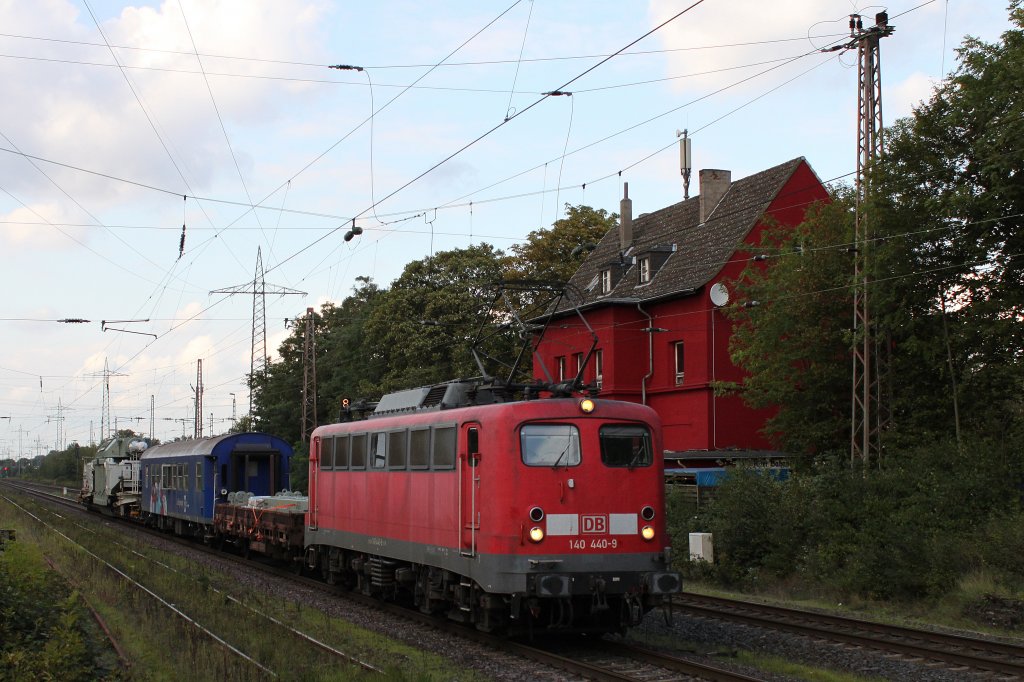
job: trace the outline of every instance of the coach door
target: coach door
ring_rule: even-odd
[[[480,427],[478,423],[463,424],[460,441],[461,445],[458,458],[459,476],[459,514],[461,530],[460,535],[460,549],[463,556],[475,556],[477,551],[477,538],[480,527],[480,513],[478,505],[478,496],[479,484],[478,465],[480,461],[479,441]]]

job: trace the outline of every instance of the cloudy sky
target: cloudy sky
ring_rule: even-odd
[[[685,128],[693,138],[693,167],[730,169],[735,179],[804,155],[824,181],[849,176],[856,163],[856,54],[817,51],[843,41],[852,11],[872,18],[884,7],[845,0],[702,0],[597,1],[557,0],[482,1],[174,0],[129,4],[107,0],[0,0],[0,253],[0,418],[0,457],[44,453],[56,445],[100,439],[104,368],[109,369],[111,423],[148,433],[152,395],[157,438],[191,433],[197,359],[203,359],[205,432],[226,430],[235,397],[239,417],[249,407],[244,378],[250,366],[252,297],[209,293],[252,282],[260,248],[268,285],[307,293],[266,298],[268,349],[288,335],[283,320],[349,294],[356,276],[369,276],[385,287],[411,259],[483,241],[504,249],[560,217],[565,202],[616,210],[625,180],[638,215],[682,200],[676,134]],[[956,66],[955,50],[966,34],[993,41],[1008,27],[1005,3],[994,0],[896,0],[886,8],[896,32],[882,42],[883,108],[887,125],[929,96],[933,85]],[[365,231],[348,243],[342,239],[353,220]],[[556,89],[572,96],[543,97]]]

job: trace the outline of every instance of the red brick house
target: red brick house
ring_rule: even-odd
[[[627,185],[619,229],[608,232],[570,280],[570,288],[582,296],[581,311],[598,336],[597,348],[584,373],[585,382],[599,384],[599,397],[647,403],[662,416],[667,451],[767,450],[769,443],[759,432],[771,411],[750,409],[738,396],[715,397],[712,387],[714,381],[742,382],[743,374],[728,358],[728,343],[733,328],[719,307],[728,304],[729,293],[723,281],[735,278],[754,254],[767,218],[781,225],[798,225],[811,202],[829,199],[826,190],[805,159],[798,158],[732,183],[730,171],[701,170],[699,196],[633,219]],[[561,303],[534,359],[534,377],[545,379],[542,363],[555,378],[573,378],[594,341],[569,303]]]

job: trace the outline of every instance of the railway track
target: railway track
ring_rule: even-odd
[[[188,540],[129,524],[135,532],[150,533],[164,541],[168,541],[242,565],[248,570],[257,570],[338,597],[342,597],[449,634],[582,678],[604,682],[681,682],[689,680],[709,680],[717,682],[751,682],[759,678],[704,663],[627,644],[604,640],[578,639],[566,645],[563,637],[554,646],[540,633],[537,639],[544,643],[516,641],[471,629],[459,624],[420,613],[405,606],[382,601],[352,592],[344,592],[319,580],[304,576],[298,576],[292,571],[265,561],[253,561]],[[42,496],[56,504],[83,511],[80,505],[69,495],[65,496],[60,486],[20,485],[22,491]]]
[[[250,665],[257,677],[277,678],[278,674],[260,662],[257,658],[231,643],[231,633],[224,631],[219,632],[194,618],[179,604],[171,602],[171,596],[164,596],[135,578],[125,570],[92,551],[80,539],[73,538],[38,513],[40,509],[28,509],[16,500],[3,495],[6,501],[40,524],[58,535],[94,560],[106,566],[113,574],[169,613],[186,623],[225,651]],[[289,635],[316,649],[322,656],[369,673],[384,673],[382,669],[294,627],[271,614],[262,612],[231,595],[206,584],[203,589],[216,594],[228,603],[247,610],[270,626],[278,628]],[[65,496],[62,489],[54,492],[55,487],[36,484],[13,483],[5,481],[4,485],[46,503],[60,505],[79,512],[87,513],[76,501]],[[181,573],[170,565],[146,557],[127,545],[118,545],[125,555],[148,560],[169,572]],[[73,525],[86,534],[97,532],[90,528],[51,510],[52,514]],[[112,644],[123,659],[117,640],[104,628]],[[152,532],[139,526],[132,525],[133,530],[140,532]],[[198,547],[195,543],[173,538],[193,548]],[[156,535],[166,540],[172,537],[152,531]]]
[[[840,643],[898,654],[908,658],[935,662],[953,670],[982,671],[1024,680],[1024,646],[986,639],[930,631],[764,604],[686,593],[674,599],[673,608],[678,612],[700,617],[726,620],[754,626],[788,632]]]

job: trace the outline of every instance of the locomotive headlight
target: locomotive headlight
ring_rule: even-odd
[[[589,414],[593,412],[595,408],[595,404],[593,400],[589,398],[586,398],[580,401],[579,406],[582,412],[586,414]]]
[[[641,530],[641,535],[643,539],[648,541],[652,540],[655,536],[655,531],[652,525],[644,525]]]
[[[538,526],[533,526],[529,532],[529,536],[531,541],[537,543],[544,539],[544,533],[543,529]]]

